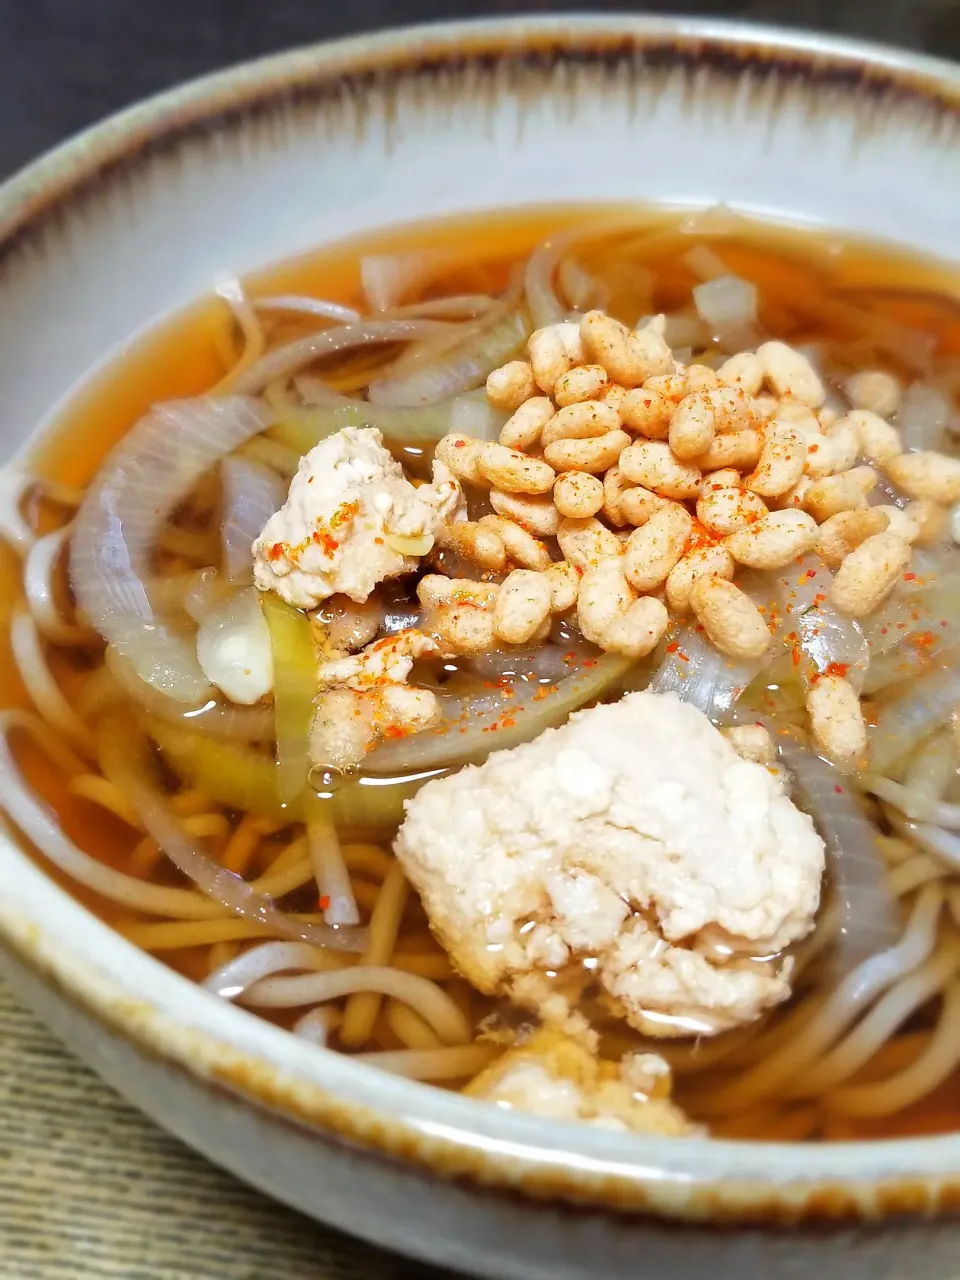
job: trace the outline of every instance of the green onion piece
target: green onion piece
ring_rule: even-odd
[[[141,721],[169,767],[188,785],[193,786],[224,806],[289,820],[310,822],[321,821],[357,828],[392,828],[402,822],[404,801],[413,797],[424,783],[449,771],[444,769],[423,770],[389,778],[342,778],[327,798],[320,798],[308,787],[289,805],[281,801],[277,769],[272,758],[262,752],[205,735],[147,714]]]
[[[419,408],[389,408],[341,397],[331,404],[311,407],[299,406],[291,402],[276,385],[272,384],[263,395],[276,416],[267,433],[270,438],[304,454],[321,441],[345,427],[377,427],[389,441],[426,448],[436,443],[450,428],[452,402],[447,400]]]
[[[281,801],[293,803],[305,791],[310,766],[309,739],[315,713],[315,699],[317,692],[317,659],[309,621],[306,615],[271,593],[264,593],[261,598],[270,635],[274,675],[274,697],[278,788]]]

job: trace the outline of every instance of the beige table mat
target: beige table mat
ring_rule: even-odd
[[[199,1157],[132,1108],[66,1051],[0,982],[0,1277],[4,1280],[356,1280],[454,1280],[446,1273],[399,1259],[321,1227],[262,1196]]]

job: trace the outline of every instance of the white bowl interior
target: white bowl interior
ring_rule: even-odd
[[[106,172],[7,250],[0,287],[5,322],[0,358],[4,403],[0,447],[6,458],[21,450],[80,379],[139,331],[205,292],[222,272],[243,272],[330,240],[394,222],[528,202],[664,201],[699,205],[722,201],[744,210],[884,237],[945,257],[955,255],[960,172],[957,119],[919,94],[873,98],[848,91],[842,74],[813,91],[804,76],[773,72],[762,56],[736,79],[720,68],[643,70],[643,55],[493,63],[448,57],[452,49],[525,43],[523,21],[383,36],[288,56],[207,80],[136,109],[50,157],[0,192],[0,225],[11,225],[36,193],[104,160]],[[729,1177],[789,1183],[809,1178],[872,1178],[920,1171],[935,1178],[960,1166],[960,1138],[797,1148],[629,1139],[599,1130],[544,1124],[373,1072],[306,1045],[202,992],[118,938],[52,884],[5,836],[0,841],[0,926],[74,985],[107,1001],[140,1000],[172,1037],[189,1028],[278,1067],[286,1076],[397,1117],[428,1136],[521,1159],[608,1170],[680,1193],[691,1181]],[[632,31],[639,37],[713,31],[691,23],[566,19],[537,21],[536,30],[586,40]],[[433,69],[372,75],[365,70],[382,57],[399,66],[432,53]],[[123,160],[128,140],[165,133],[182,132]],[[957,93],[957,72],[928,63],[920,71]],[[898,56],[876,53],[874,71],[898,67]],[[853,51],[837,44],[824,55],[841,65]],[[236,104],[257,93],[266,104],[243,113]],[[227,108],[221,125],[191,124]],[[760,51],[772,35],[743,36]],[[777,36],[801,53],[810,41]],[[275,93],[279,85],[309,85],[298,92]]]

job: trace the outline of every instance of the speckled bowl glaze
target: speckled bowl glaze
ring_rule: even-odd
[[[932,60],[811,36],[693,21],[582,17],[436,26],[327,45],[248,65],[174,91],[114,118],[55,151],[0,189],[0,372],[3,456],[26,450],[73,386],[135,333],[205,291],[221,271],[246,271],[327,240],[393,222],[512,203],[627,200],[730,204],[758,213],[887,237],[943,256],[955,256],[960,186],[960,71]],[[157,1121],[239,1176],[304,1212],[401,1251],[497,1278],[796,1276],[942,1279],[960,1270],[960,1136],[866,1144],[793,1146],[647,1139],[519,1116],[378,1072],[304,1043],[205,993],[118,938],[60,889],[5,835],[0,838],[0,942],[10,980],[72,1048]]]

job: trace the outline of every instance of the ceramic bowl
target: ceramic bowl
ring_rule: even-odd
[[[760,214],[886,237],[935,254],[956,255],[960,183],[960,72],[935,60],[812,36],[686,20],[570,17],[441,25],[322,46],[253,63],[178,89],[115,117],[53,152],[0,189],[2,455],[26,451],[76,382],[135,333],[204,292],[222,271],[246,271],[323,242],[392,222],[526,202],[652,200],[699,205],[722,201]],[[8,835],[0,838],[0,940],[12,983],[74,1050],[136,1104],[201,1152],[272,1195],[320,1219],[402,1251],[496,1278],[663,1277],[820,1274],[850,1279],[954,1276],[960,1252],[960,1136],[848,1145],[769,1145],[642,1138],[511,1114],[364,1067],[308,1045],[201,991],[118,937],[58,888]]]

